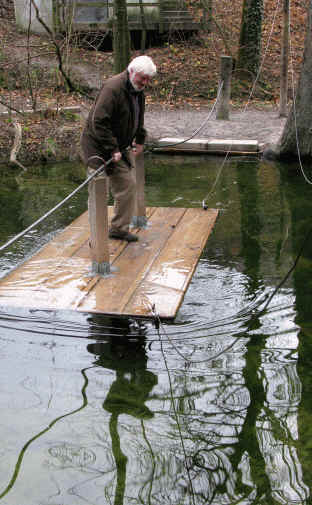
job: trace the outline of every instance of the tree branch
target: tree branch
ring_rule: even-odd
[[[39,10],[35,2],[35,0],[31,0],[31,4],[32,4],[34,8],[36,13],[36,17],[39,22],[45,29],[49,35],[52,42],[55,48],[56,54],[58,61],[58,68],[66,83],[70,92],[78,92],[89,98],[92,98],[84,90],[79,88],[73,83],[68,75],[65,71],[63,67],[63,60],[61,51],[60,47],[55,38],[52,31],[49,27],[40,16]]]
[[[11,163],[15,164],[21,168],[25,171],[27,171],[27,170],[17,159],[17,155],[21,147],[22,137],[22,129],[20,123],[15,119],[13,122],[15,133],[14,142],[13,140],[13,145],[10,156],[10,163]]]

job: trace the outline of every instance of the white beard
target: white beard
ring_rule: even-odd
[[[130,76],[129,74],[129,79],[131,84],[135,91],[139,92],[144,90],[145,88],[145,86],[138,87],[133,81],[133,76]]]

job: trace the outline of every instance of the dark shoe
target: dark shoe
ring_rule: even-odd
[[[109,233],[109,238],[115,239],[124,240],[128,242],[133,242],[138,241],[138,236],[129,232],[120,230],[111,230]]]

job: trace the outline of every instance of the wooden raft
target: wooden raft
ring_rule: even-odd
[[[155,303],[155,310],[159,317],[169,319],[174,318],[180,306],[202,251],[215,222],[218,212],[214,209],[204,210],[200,208],[148,208],[147,212],[149,225],[146,229],[139,229],[139,242],[129,244],[118,240],[109,240],[110,265],[118,270],[105,277],[92,276],[88,242],[89,234],[88,213],[85,212],[31,258],[0,280],[0,307],[22,307],[53,310],[68,309],[80,311],[119,315],[153,317],[152,307]],[[110,206],[109,215],[113,212]]]

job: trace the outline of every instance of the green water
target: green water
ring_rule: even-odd
[[[163,156],[146,159],[146,201],[151,206],[200,206],[204,198],[209,206],[221,209],[175,322],[158,326],[151,322],[74,313],[19,310],[14,312],[0,305],[0,409],[0,503],[4,505],[63,505],[94,504],[109,505],[308,504],[312,503],[312,394],[312,312],[312,238],[307,237],[311,226],[311,186],[300,176],[292,176],[278,166],[253,159],[235,158],[226,162],[221,158]],[[0,184],[0,245],[24,229],[55,205],[77,186],[74,166],[45,167],[45,175],[3,175]],[[84,189],[69,204],[0,255],[0,276],[4,275],[23,261],[86,209],[86,193]],[[300,257],[293,271],[287,277],[300,251]]]

